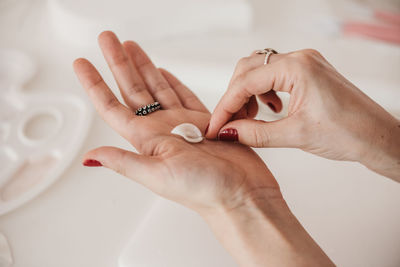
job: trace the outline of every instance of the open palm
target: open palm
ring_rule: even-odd
[[[121,44],[113,32],[103,32],[99,37],[99,44],[117,82],[126,105],[120,103],[91,63],[85,59],[77,59],[74,63],[74,69],[81,82],[99,113],[108,124],[133,145],[140,154],[113,147],[101,147],[87,153],[84,158],[98,161],[104,166],[112,169],[142,184],[151,190],[167,198],[181,203],[196,210],[212,208],[221,203],[227,204],[233,207],[238,205],[255,191],[268,188],[275,196],[280,197],[279,187],[263,161],[248,147],[238,144],[207,140],[194,144],[188,143],[181,137],[170,133],[175,126],[182,123],[194,123],[204,132],[210,117],[210,113],[194,94],[168,71],[156,68],[142,49],[134,42],[128,41]],[[135,116],[134,111],[138,108],[156,101],[160,102],[163,109],[145,116]]]

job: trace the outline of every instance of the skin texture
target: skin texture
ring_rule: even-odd
[[[269,64],[263,65],[263,56],[254,54],[239,61],[227,91],[221,99],[214,111],[211,118],[207,138],[214,139],[225,129],[236,129],[240,143],[255,147],[286,147],[299,148],[305,151],[327,158],[337,160],[358,161],[372,170],[400,182],[400,122],[341,75],[315,50],[308,49],[289,53],[272,55]],[[255,96],[264,96],[272,91],[288,92],[291,96],[289,107],[289,115],[281,120],[270,122],[249,118],[235,119],[236,114],[249,104],[249,99]]]
[[[182,204],[198,212],[208,223],[222,244],[241,266],[329,266],[333,264],[330,260],[306,232],[290,211],[282,197],[278,184],[264,163],[251,148],[242,144],[208,140],[194,144],[188,143],[179,136],[173,135],[169,132],[177,125],[186,122],[195,124],[204,132],[211,115],[207,109],[191,91],[166,70],[156,68],[138,44],[131,41],[120,43],[113,32],[103,32],[99,37],[99,44],[106,60],[116,80],[126,105],[120,103],[92,64],[83,57],[74,61],[74,69],[80,81],[101,117],[116,131],[133,145],[139,153],[124,150],[114,147],[100,147],[86,153],[83,159],[85,165],[107,167],[143,185],[159,195]],[[139,107],[156,101],[161,103],[162,109],[144,117],[135,116],[134,111]]]

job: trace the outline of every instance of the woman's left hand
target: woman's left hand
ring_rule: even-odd
[[[142,49],[135,42],[127,41],[122,45],[113,32],[103,32],[99,37],[99,44],[117,82],[126,105],[120,103],[91,63],[84,59],[77,59],[74,63],[75,71],[100,115],[108,124],[135,147],[140,154],[113,147],[101,147],[88,152],[84,157],[85,163],[96,162],[142,184],[151,190],[167,198],[181,203],[199,212],[208,209],[217,208],[221,205],[232,207],[241,205],[244,199],[260,193],[265,196],[281,197],[277,182],[261,159],[248,147],[238,144],[206,140],[196,144],[188,143],[181,137],[170,133],[173,128],[182,123],[194,123],[204,132],[210,117],[210,113],[194,94],[171,74],[165,70],[156,68]],[[136,116],[134,112],[138,108],[157,100],[163,108],[146,116]]]

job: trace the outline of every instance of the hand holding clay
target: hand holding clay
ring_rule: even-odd
[[[89,165],[102,165],[112,169],[144,185],[153,191],[167,198],[179,202],[200,212],[205,209],[215,209],[223,205],[235,206],[244,200],[244,196],[259,188],[266,188],[280,198],[280,190],[274,178],[262,160],[249,148],[239,144],[234,145],[223,142],[205,140],[199,143],[189,143],[176,133],[185,133],[193,141],[201,141],[211,114],[194,94],[171,74],[165,70],[156,68],[139,45],[131,41],[121,44],[112,32],[103,32],[99,38],[99,44],[118,84],[126,105],[120,103],[91,63],[84,59],[77,59],[74,63],[75,70],[81,82],[99,113],[107,123],[132,144],[140,154],[113,147],[101,147],[87,153],[84,157],[84,164]],[[161,104],[161,109],[145,116],[135,116],[135,109],[156,101]],[[191,133],[192,127],[186,127],[190,124],[199,128]]]
[[[255,53],[239,61],[227,91],[222,98],[212,114],[207,138],[213,139],[219,136],[220,140],[236,140],[241,143],[255,147],[289,147],[298,148],[331,159],[357,161],[377,172],[400,182],[400,122],[341,75],[315,50],[308,49],[284,54],[275,54],[271,55],[269,64],[263,65],[264,57]],[[288,92],[291,96],[289,106],[289,114],[286,118],[272,122],[267,122],[250,118],[236,118],[246,105],[250,105],[249,110],[257,110],[252,105],[251,99],[256,96],[278,111],[282,108],[280,100],[276,97],[275,91]]]

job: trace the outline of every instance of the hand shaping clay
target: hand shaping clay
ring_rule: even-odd
[[[184,123],[175,127],[171,132],[173,134],[179,135],[183,137],[187,142],[194,143],[198,143],[202,141],[203,137],[201,132],[198,127],[193,124],[189,123]]]

